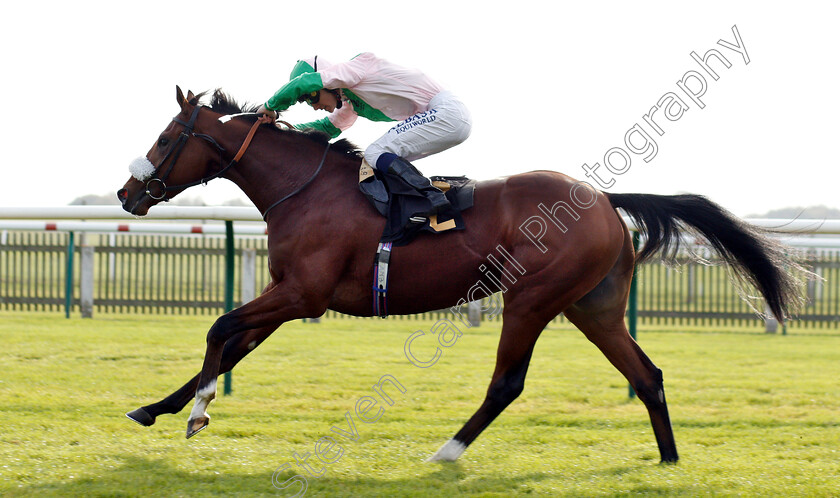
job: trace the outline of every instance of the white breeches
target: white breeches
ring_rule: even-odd
[[[469,137],[472,123],[470,113],[462,102],[450,92],[443,91],[431,99],[428,110],[412,116],[393,127],[384,135],[369,146],[365,151],[365,158],[371,166],[376,167],[376,162],[383,153],[391,153],[410,161],[440,152],[459,144]]]

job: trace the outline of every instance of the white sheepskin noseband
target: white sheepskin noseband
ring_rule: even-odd
[[[152,176],[156,169],[154,165],[145,157],[138,157],[131,162],[129,169],[131,175],[139,181],[143,182],[147,180]]]

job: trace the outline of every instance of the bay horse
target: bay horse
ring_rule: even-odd
[[[664,393],[662,373],[629,335],[624,318],[634,266],[660,250],[674,250],[683,229],[690,228],[704,236],[739,277],[757,287],[775,318],[785,320],[798,300],[799,288],[790,269],[796,267],[766,232],[743,222],[704,197],[696,195],[609,194],[557,172],[537,171],[476,183],[473,207],[462,214],[467,230],[435,235],[424,233],[392,254],[388,309],[393,314],[412,314],[452,307],[468,295],[476,282],[486,279],[503,291],[503,321],[495,366],[483,403],[465,425],[428,460],[454,461],[522,391],[534,345],[546,325],[561,313],[587,337],[627,379],[648,411],[662,462],[677,462],[678,456]],[[175,89],[179,111],[141,161],[147,170],[131,177],[117,195],[125,210],[140,217],[159,201],[167,201],[190,186],[221,176],[237,184],[266,218],[271,281],[258,298],[219,317],[207,333],[205,358],[200,373],[166,398],[128,413],[130,419],[149,427],[160,414],[179,412],[195,396],[185,435],[189,438],[209,425],[208,404],[215,398],[217,377],[232,368],[286,321],[320,316],[328,309],[354,316],[373,316],[373,259],[385,222],[357,189],[361,152],[343,139],[332,144],[325,135],[281,128],[273,123],[254,124],[258,116],[243,109],[217,89],[208,107],[200,103],[203,96]],[[647,239],[636,255],[630,233],[617,208],[629,214]],[[506,256],[486,265],[493,251],[503,251]]]

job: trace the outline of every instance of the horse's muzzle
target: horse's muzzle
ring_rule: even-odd
[[[145,214],[147,210],[141,213],[139,212],[138,207],[143,196],[133,202],[130,200],[131,196],[127,188],[123,188],[118,190],[116,194],[118,199],[120,202],[123,209],[127,212],[131,214],[141,216]]]
[[[129,198],[129,192],[127,188],[123,188],[117,191],[116,195],[120,203],[122,208],[127,212],[131,213],[131,211],[134,206],[128,206]]]

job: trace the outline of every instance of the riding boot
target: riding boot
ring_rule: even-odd
[[[430,201],[432,207],[428,215],[434,215],[451,207],[450,203],[443,192],[432,185],[430,180],[421,174],[411,163],[400,157],[396,156],[389,165],[387,173],[391,174],[400,178],[407,184],[414,188],[426,198]]]

